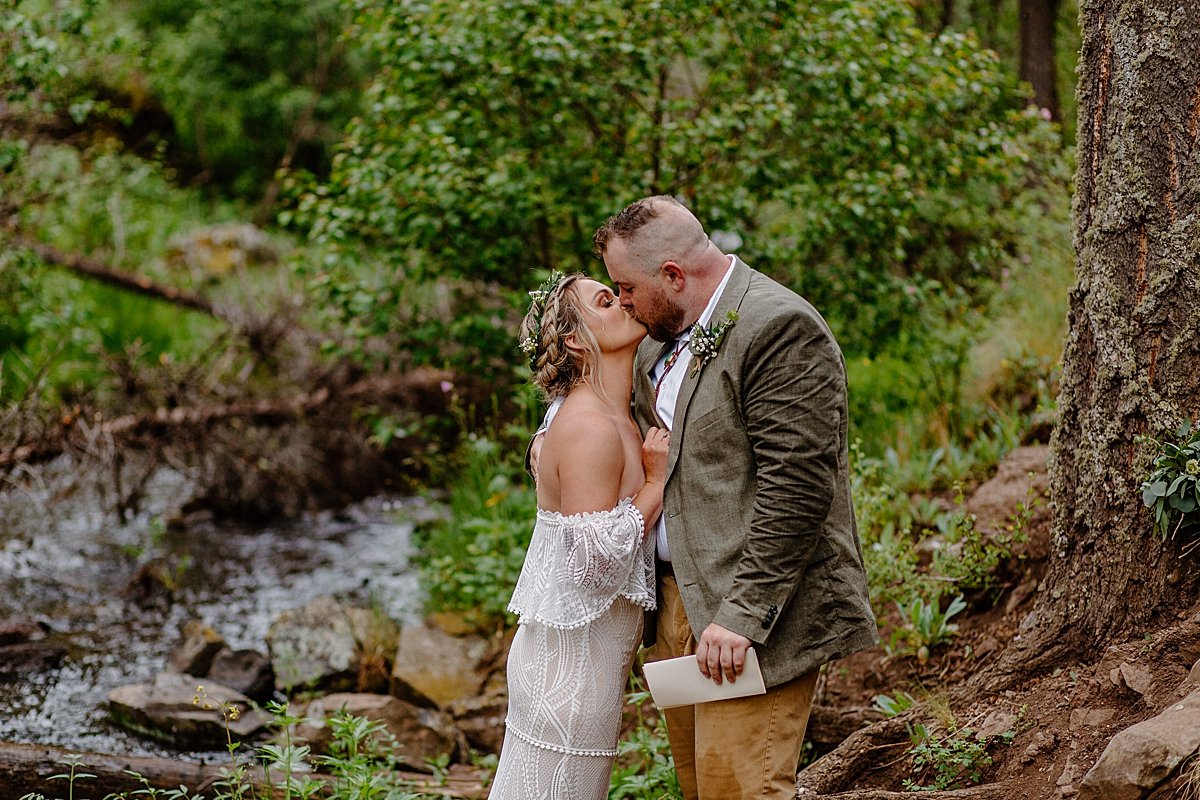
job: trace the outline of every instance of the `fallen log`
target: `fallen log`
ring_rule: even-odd
[[[18,800],[30,792],[39,792],[48,797],[65,797],[69,790],[65,780],[51,780],[51,776],[70,772],[67,764],[73,759],[78,765],[75,771],[92,776],[75,780],[72,795],[77,798],[101,798],[111,793],[130,793],[147,788],[171,790],[187,787],[190,793],[211,797],[229,762],[206,763],[164,758],[128,756],[93,752],[79,753],[53,746],[0,742],[0,800]],[[394,772],[390,774],[422,793],[449,798],[485,798],[486,790],[480,772],[461,765],[453,765],[444,778],[416,772]],[[247,777],[258,790],[269,790],[270,786],[261,768],[254,768]]]
[[[53,775],[67,773],[68,756],[78,755],[78,772],[96,776],[77,780],[72,794],[77,797],[101,797],[114,792],[131,792],[145,786],[128,772],[140,774],[153,788],[177,788],[182,785],[195,789],[210,784],[220,777],[220,766],[216,765],[157,758],[123,756],[99,753],[74,754],[70,751],[57,747],[16,743],[0,743],[0,800],[17,800],[29,792],[39,792],[51,798],[67,795],[66,781],[49,779]]]
[[[289,397],[195,407],[160,408],[148,413],[126,415],[108,420],[78,418],[56,438],[0,450],[0,471],[11,469],[16,465],[47,460],[72,449],[86,451],[91,443],[102,441],[128,443],[143,438],[179,430],[201,431],[213,425],[235,419],[255,425],[277,425],[307,417],[338,400],[385,400],[418,405],[418,400],[426,400],[422,405],[433,405],[431,399],[441,399],[441,405],[448,404],[442,385],[454,376],[449,372],[430,369],[421,369],[399,376],[366,379],[334,391],[324,387]]]
[[[18,236],[12,236],[12,242],[15,246],[31,251],[48,264],[64,268],[78,274],[124,290],[161,300],[198,311],[219,319],[226,319],[221,311],[209,300],[191,292],[162,284],[145,277],[117,270],[96,260],[81,255],[65,253],[53,247]]]

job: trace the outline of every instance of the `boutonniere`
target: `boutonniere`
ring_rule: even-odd
[[[691,374],[694,377],[705,363],[716,355],[729,329],[734,325],[738,318],[737,311],[730,310],[721,322],[707,326],[697,326],[691,334],[688,345],[693,355]]]

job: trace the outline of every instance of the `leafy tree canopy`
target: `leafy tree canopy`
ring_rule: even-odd
[[[991,53],[966,34],[929,35],[918,29],[910,8],[887,0],[695,4],[687,0],[604,3],[527,0],[356,0],[354,31],[382,66],[337,155],[330,181],[302,198],[295,215],[319,241],[341,245],[364,241],[405,274],[483,279],[518,288],[533,283],[532,269],[592,269],[590,234],[606,216],[643,194],[665,192],[683,197],[712,229],[729,233],[746,259],[808,295],[828,315],[851,350],[870,352],[899,333],[930,279],[979,292],[1002,267],[1002,255],[1015,247],[1032,177],[1050,173],[1054,131],[1025,107],[1025,98]],[[399,301],[384,288],[377,302]]]

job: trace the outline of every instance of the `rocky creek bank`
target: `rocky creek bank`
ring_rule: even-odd
[[[398,757],[407,768],[429,771],[438,760],[465,761],[470,751],[498,752],[503,733],[503,717],[506,705],[503,676],[487,669],[488,656],[498,646],[477,635],[454,635],[429,624],[402,627],[379,611],[347,605],[328,595],[280,614],[268,630],[264,653],[229,649],[220,633],[199,620],[188,623],[165,668],[152,682],[119,687],[108,694],[109,711],[115,724],[185,749],[223,749],[227,735],[251,743],[265,739],[272,719],[263,709],[265,701],[288,699],[289,712],[307,718],[293,733],[317,752],[326,752],[331,738],[329,719],[340,711],[376,721],[402,745]]]

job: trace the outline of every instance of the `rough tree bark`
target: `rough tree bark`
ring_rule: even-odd
[[[1074,233],[1078,283],[1070,297],[1070,325],[1059,400],[1059,419],[1052,441],[1051,488],[1055,517],[1050,566],[1032,619],[1022,628],[1033,634],[1024,665],[1048,666],[1061,655],[1098,656],[1106,645],[1124,640],[1197,601],[1200,578],[1196,554],[1184,555],[1181,541],[1161,542],[1137,491],[1149,461],[1149,448],[1138,440],[1140,434],[1165,435],[1200,410],[1200,86],[1200,4],[1193,0],[1087,0],[1081,7],[1083,45],[1078,93],[1079,117]]]
[[[1020,78],[1030,84],[1034,91],[1034,99],[1039,108],[1048,109],[1055,120],[1060,118],[1056,68],[1056,22],[1061,0],[1019,0],[1019,44]]]

